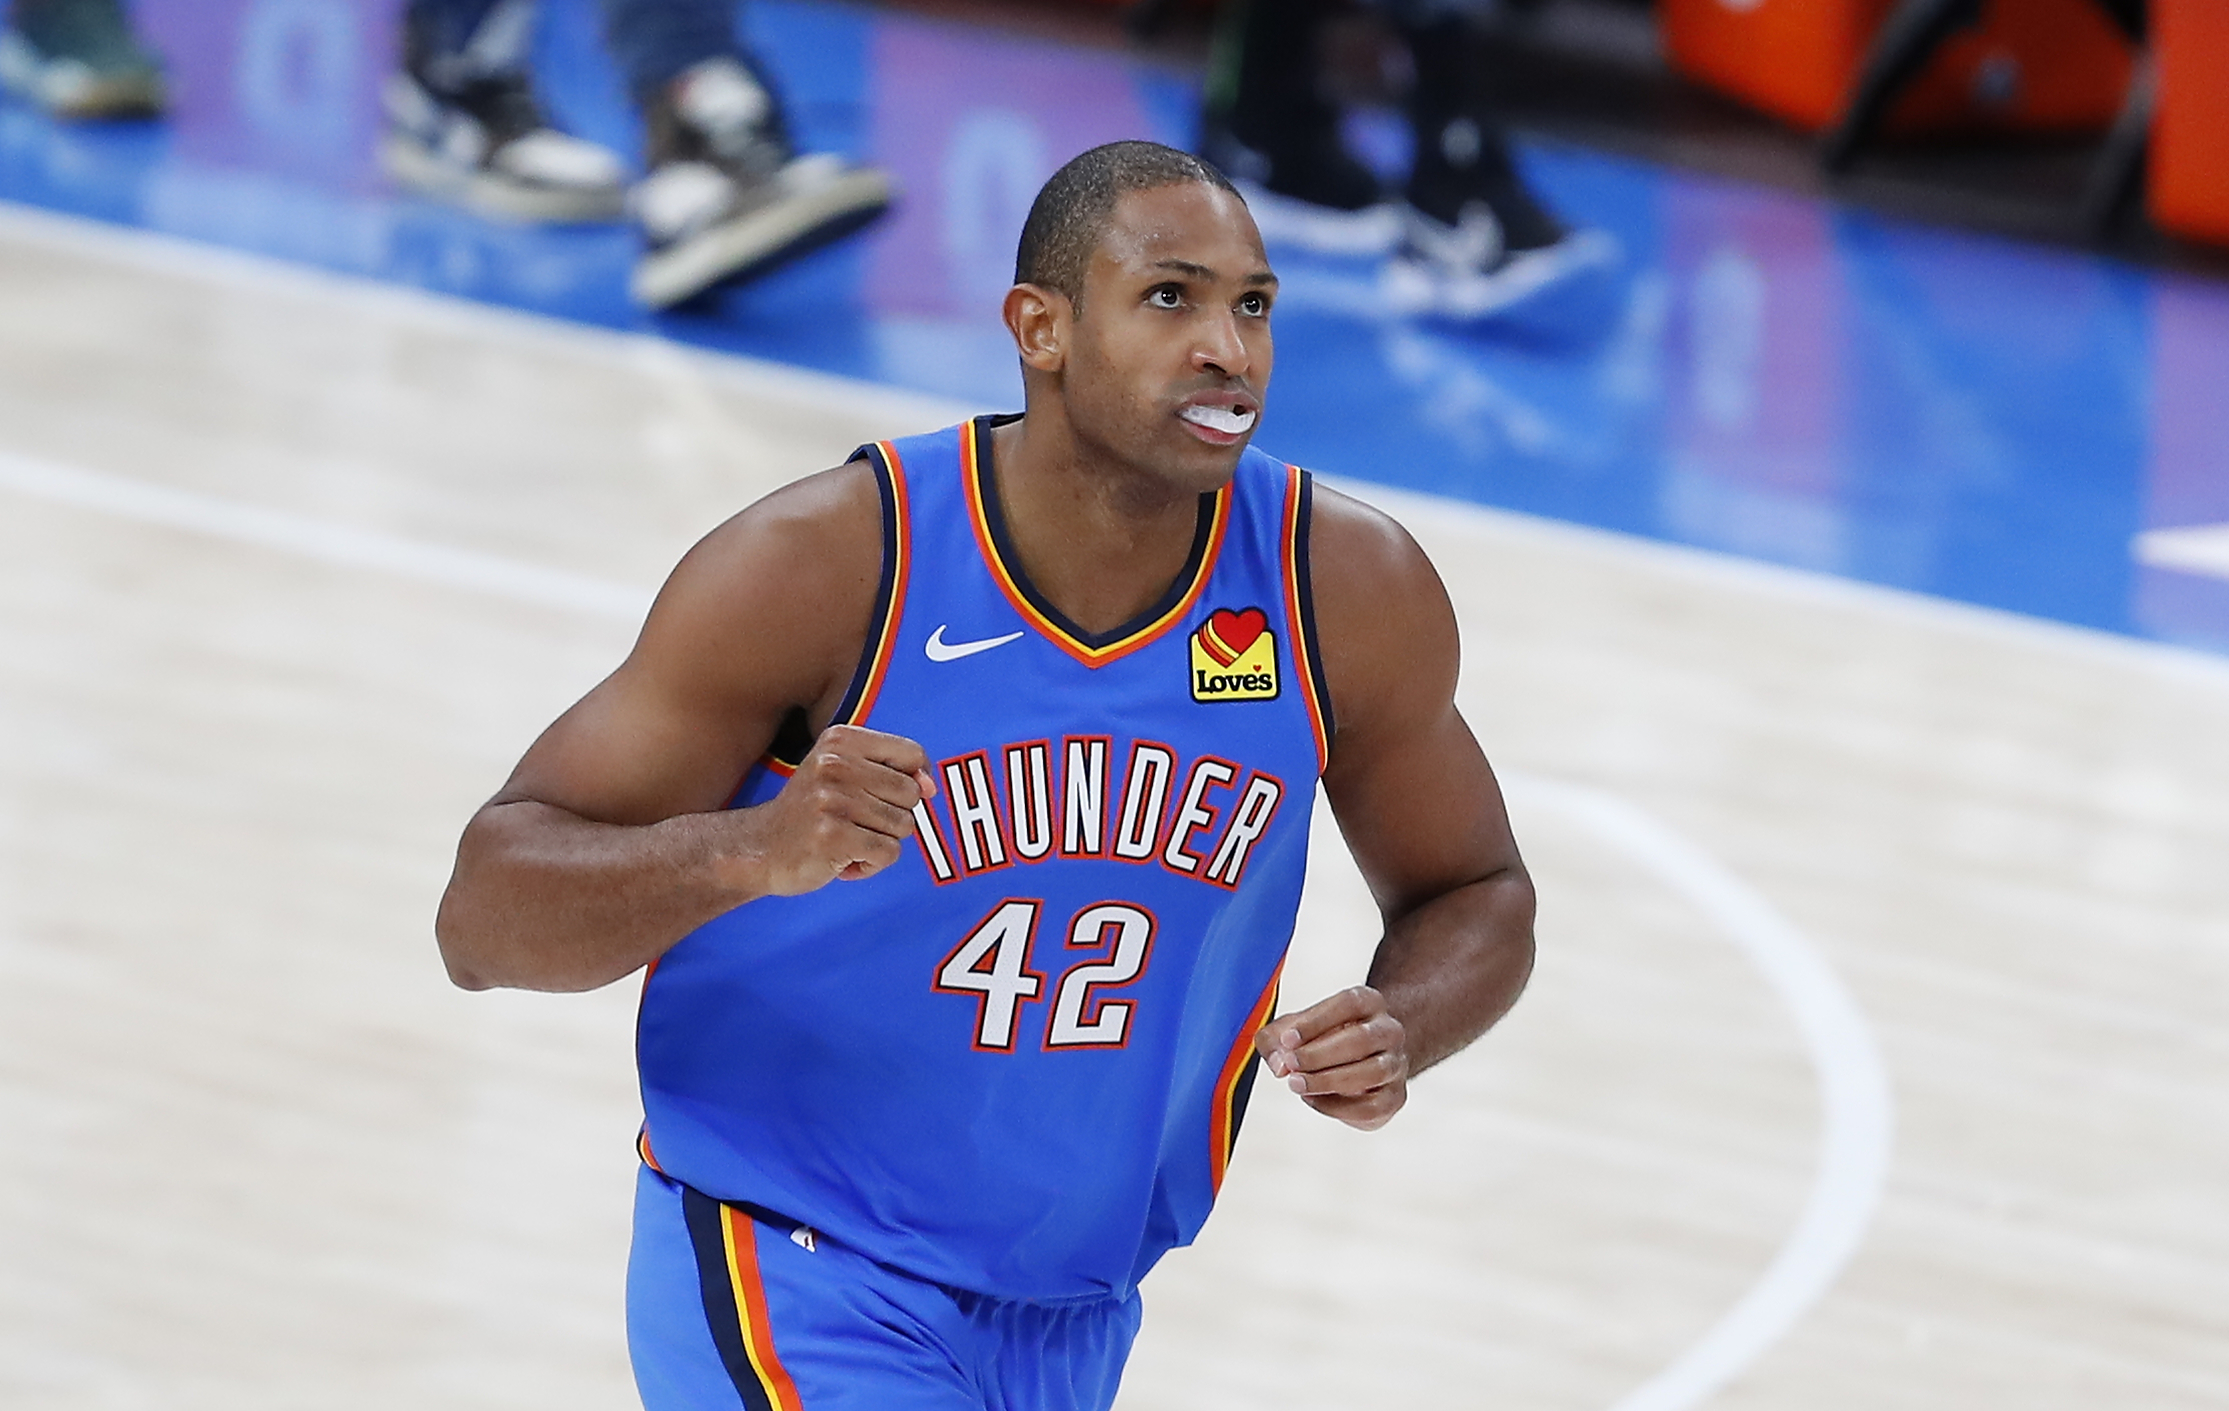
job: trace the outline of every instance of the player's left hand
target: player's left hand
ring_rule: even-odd
[[[1366,1132],[1384,1126],[1405,1103],[1409,1065],[1404,1028],[1375,989],[1360,984],[1298,1012],[1275,1019],[1256,1033],[1254,1043],[1267,1067],[1316,1110]]]

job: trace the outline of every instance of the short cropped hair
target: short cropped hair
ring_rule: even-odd
[[[1083,152],[1054,173],[1037,194],[1024,225],[1017,250],[1015,283],[1036,285],[1062,293],[1081,316],[1085,274],[1121,195],[1130,192],[1198,182],[1238,195],[1230,180],[1212,165],[1191,154],[1153,142],[1130,140],[1102,145]]]

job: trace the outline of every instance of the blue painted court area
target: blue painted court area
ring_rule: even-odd
[[[1278,312],[1279,368],[1260,445],[1319,469],[2103,629],[2229,651],[2229,526],[2229,454],[2229,287],[2096,258],[1904,224],[1798,197],[1556,146],[1525,152],[1539,183],[1569,217],[1613,232],[1626,256],[1615,286],[1511,326],[1438,328],[1379,315],[1373,266],[1272,250],[1286,286]],[[1058,163],[1095,142],[1140,135],[1183,144],[1191,128],[1192,80],[1140,61],[903,15],[787,0],[753,4],[743,22],[779,71],[806,139],[886,165],[901,183],[901,206],[866,237],[811,257],[705,311],[649,318],[623,292],[634,239],[621,227],[554,230],[502,226],[392,192],[375,171],[376,93],[395,40],[394,6],[366,0],[139,0],[140,24],[171,65],[178,109],[167,126],[70,128],[0,105],[0,196],[361,275],[1002,407],[1018,404],[1019,380],[996,310],[1028,199]],[[547,0],[540,44],[550,102],[573,129],[636,152],[635,122],[599,49],[594,0]],[[1366,144],[1397,159],[1398,125],[1383,117],[1360,124]]]

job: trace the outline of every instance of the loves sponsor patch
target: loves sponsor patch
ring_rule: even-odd
[[[1190,642],[1191,693],[1194,700],[1205,703],[1273,699],[1280,695],[1275,637],[1268,627],[1268,615],[1256,606],[1239,610],[1217,609],[1192,635]]]

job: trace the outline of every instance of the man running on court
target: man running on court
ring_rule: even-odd
[[[1457,624],[1432,566],[1398,525],[1248,446],[1269,380],[1274,279],[1246,206],[1213,168],[1168,147],[1128,141],[1088,151],[1050,178],[1029,214],[1004,312],[1023,362],[1026,412],[863,448],[851,462],[778,490],[711,533],[675,569],[626,663],[550,727],[466,830],[437,931],[457,984],[585,991],[648,967],[638,1041],[646,1119],[628,1290],[630,1348],[647,1408],[1085,1411],[1110,1405],[1139,1319],[1138,1280],[1207,1218],[1260,1062],[1321,1113],[1367,1131],[1396,1115],[1410,1077],[1470,1043],[1513,1003],[1531,968],[1533,897],[1490,769],[1455,707]],[[1366,983],[1271,1018],[1300,890],[1318,778],[1385,919]]]

